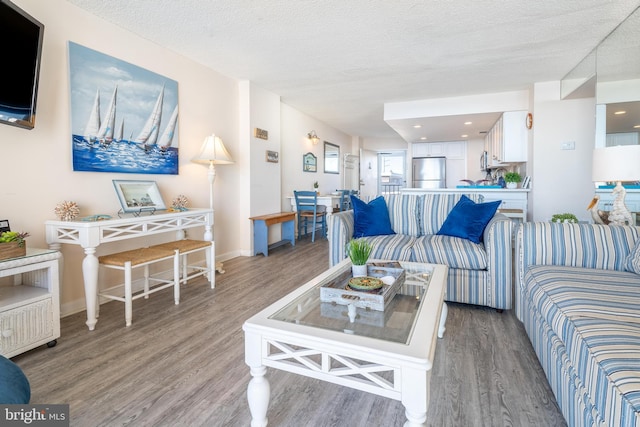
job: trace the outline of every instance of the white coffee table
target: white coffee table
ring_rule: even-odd
[[[405,262],[400,262],[406,273],[405,283],[383,312],[355,308],[356,320],[351,322],[349,316],[354,308],[320,301],[319,287],[350,270],[350,261],[346,259],[249,319],[242,325],[245,332],[245,362],[250,367],[252,378],[248,386],[248,398],[252,419],[251,427],[263,427],[267,425],[267,412],[270,395],[270,385],[265,376],[267,366],[345,386],[401,401],[404,406],[407,419],[404,427],[424,425],[427,415],[430,376],[437,340],[444,332],[447,310],[444,302],[448,270],[447,266]]]

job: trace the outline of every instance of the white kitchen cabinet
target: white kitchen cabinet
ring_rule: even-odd
[[[452,142],[447,142],[445,145],[445,155],[448,161],[450,159],[453,160],[466,160],[466,141],[456,141]]]
[[[485,137],[485,148],[489,154],[489,160],[490,166],[500,166],[506,163],[523,162],[527,162],[527,153],[528,131],[526,127],[526,123],[527,111],[513,111],[504,113]]]
[[[446,155],[446,143],[439,143],[414,143],[412,146],[412,157],[423,157],[442,156]]]
[[[13,277],[12,283],[0,287],[0,354],[9,358],[44,344],[53,346],[60,335],[59,280],[59,264],[60,252],[55,250],[27,248],[26,256],[8,259],[0,261],[0,278]]]

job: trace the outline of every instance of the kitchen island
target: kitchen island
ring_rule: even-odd
[[[527,217],[528,193],[532,190],[519,188],[515,189],[509,189],[479,186],[471,187],[447,188],[430,189],[416,188],[404,188],[399,191],[404,194],[418,194],[441,193],[462,193],[466,194],[473,193],[480,193],[483,197],[483,202],[488,202],[500,200],[502,202],[498,210],[500,212],[511,218],[518,219],[525,221]]]

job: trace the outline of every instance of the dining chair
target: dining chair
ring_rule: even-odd
[[[352,205],[350,196],[352,195],[357,196],[359,191],[355,190],[339,190],[341,194],[340,207],[340,211],[344,211],[352,209]]]
[[[294,191],[296,205],[298,224],[298,240],[302,235],[302,229],[304,226],[304,235],[308,235],[308,226],[312,225],[312,242],[315,242],[315,237],[316,229],[321,226],[322,237],[326,237],[326,231],[327,215],[325,205],[317,205],[317,193],[314,191]]]
[[[350,198],[351,190],[340,190],[341,195],[340,204],[340,211],[345,211],[351,209],[351,203]]]

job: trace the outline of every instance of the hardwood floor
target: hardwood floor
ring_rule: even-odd
[[[70,403],[71,426],[249,426],[251,420],[245,392],[251,375],[244,361],[243,321],[328,267],[328,245],[326,240],[303,240],[294,247],[287,245],[271,251],[269,257],[240,257],[223,263],[226,273],[217,275],[216,290],[211,290],[203,279],[195,281],[182,288],[180,305],[174,305],[171,288],[153,295],[149,299],[134,301],[133,325],[125,329],[123,303],[111,302],[101,306],[100,319],[94,331],[87,331],[84,312],[62,318],[62,336],[54,348],[44,346],[13,358],[28,376],[32,389],[32,403]],[[445,337],[439,340],[431,380],[431,396],[428,417],[428,426],[562,426],[566,425],[522,326],[511,311],[498,314],[495,310],[450,303]],[[267,375],[271,385],[271,398],[268,415],[270,426],[298,427],[303,426],[402,426],[405,420],[404,409],[399,402],[269,368]]]

